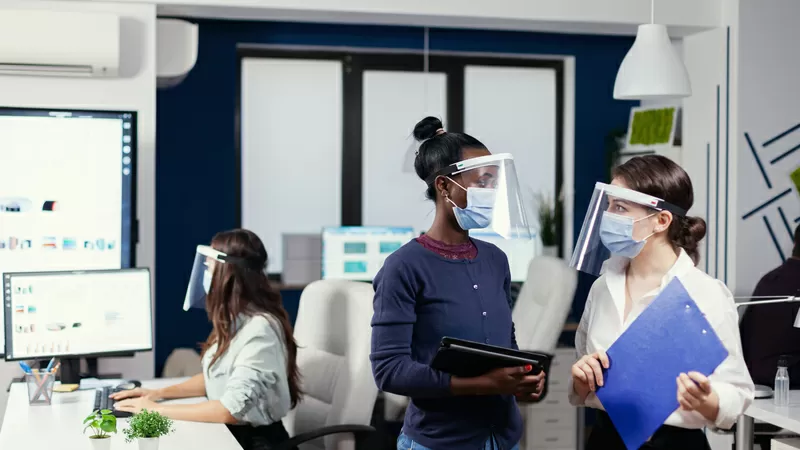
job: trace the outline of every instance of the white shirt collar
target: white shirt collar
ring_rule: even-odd
[[[626,271],[631,259],[618,256],[613,256],[605,263],[604,272],[607,285],[619,313],[620,322],[624,324],[624,314],[626,294]],[[658,295],[674,277],[682,276],[696,266],[690,256],[681,248],[678,257],[673,265],[662,278],[660,286],[656,289],[647,293],[641,300],[650,299]]]

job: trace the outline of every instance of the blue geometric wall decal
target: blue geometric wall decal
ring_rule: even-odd
[[[779,254],[782,262],[786,260],[785,256],[780,246],[773,230],[771,226],[767,217],[766,216],[762,216],[764,222],[775,247]]]
[[[800,149],[800,145],[798,145],[779,155],[770,161],[770,164],[775,164],[793,153],[799,149]]]
[[[760,158],[757,153],[750,137],[746,131],[744,135],[752,154],[756,162],[769,189],[772,189],[772,184],[765,170]]]
[[[790,239],[794,239],[794,234],[785,214],[782,207],[778,207],[778,210],[785,227],[789,235]]]
[[[796,130],[800,128],[800,124],[798,124],[768,140],[763,143],[763,147],[766,147],[772,144],[776,141]]]
[[[744,221],[751,216],[758,212],[785,196],[792,192],[791,188],[786,190],[768,200],[755,208],[741,217]]]

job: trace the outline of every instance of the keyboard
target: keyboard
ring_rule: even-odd
[[[123,418],[130,417],[132,414],[128,412],[115,410],[113,405],[117,402],[109,397],[111,394],[119,391],[109,386],[107,386],[96,390],[95,393],[94,406],[93,411],[106,409],[111,410],[113,415],[118,418]]]

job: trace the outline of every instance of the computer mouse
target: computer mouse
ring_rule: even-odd
[[[141,387],[141,382],[137,380],[130,380],[123,382],[116,386],[114,390],[129,390]]]

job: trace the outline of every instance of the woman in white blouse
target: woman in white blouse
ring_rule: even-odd
[[[182,383],[158,390],[136,389],[113,394],[116,409],[137,413],[143,409],[155,411],[176,420],[225,423],[244,450],[266,450],[290,438],[280,420],[299,402],[302,395],[296,361],[297,345],[292,335],[292,328],[278,292],[270,286],[266,273],[267,253],[260,239],[252,231],[234,230],[217,234],[211,242],[211,248],[228,256],[225,263],[209,258],[203,284],[207,295],[205,304],[213,329],[203,349],[202,365],[203,372]],[[159,400],[207,396],[208,401],[196,404],[161,404]]]
[[[682,168],[665,157],[651,155],[634,158],[615,168],[611,186],[598,184],[599,194],[594,199],[602,219],[585,226],[579,243],[594,232],[604,246],[605,258],[598,249],[594,254],[576,252],[572,264],[581,269],[602,262],[602,275],[595,281],[588,296],[575,341],[580,359],[573,365],[569,398],[572,404],[589,406],[598,410],[598,421],[589,439],[587,450],[606,450],[625,449],[623,442],[595,394],[596,389],[604,384],[602,369],[610,366],[605,352],[672,279],[678,278],[702,311],[727,350],[729,355],[708,378],[697,372],[682,373],[676,380],[675,393],[680,406],[642,448],[691,450],[710,448],[702,430],[705,426],[729,429],[753,399],[754,387],[742,356],[737,313],[731,293],[722,282],[711,277],[695,267],[699,259],[698,244],[706,234],[704,219],[685,216],[694,201],[691,180]]]

